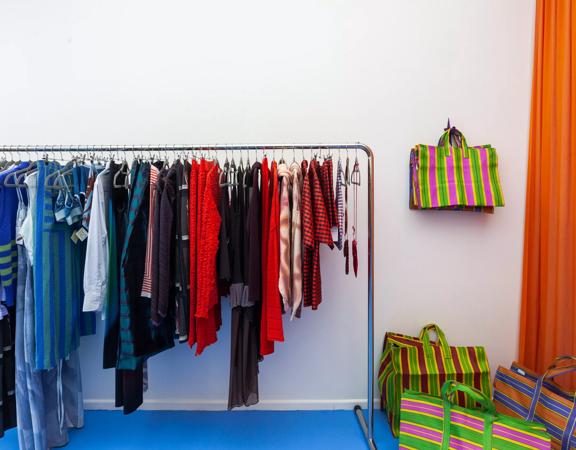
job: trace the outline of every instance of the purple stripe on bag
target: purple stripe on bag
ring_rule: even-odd
[[[415,425],[404,422],[400,426],[400,432],[409,434],[427,439],[432,440],[439,443],[442,441],[442,433],[435,430],[431,430]]]
[[[443,416],[443,412],[442,408],[436,407],[432,405],[426,405],[416,402],[412,402],[408,400],[402,400],[401,410],[406,410],[420,412],[430,414],[442,418]]]
[[[453,149],[450,155],[446,161],[446,168],[448,183],[449,196],[451,205],[458,205],[457,189],[454,171],[455,163],[455,153]]]
[[[428,170],[429,172],[431,203],[432,207],[438,207],[438,183],[436,175],[436,148],[433,146],[427,146],[429,155],[429,166]]]
[[[483,147],[480,147],[479,150],[481,162],[482,170],[483,184],[485,196],[486,206],[493,206],[494,204],[493,197],[491,189],[491,185],[489,176],[488,159],[487,149]]]
[[[482,421],[477,419],[462,415],[456,412],[452,411],[450,419],[452,423],[453,422],[460,425],[464,425],[474,429],[478,431],[482,431],[484,429],[484,425]]]
[[[546,441],[509,429],[496,424],[493,424],[493,435],[496,436],[506,438],[512,440],[516,442],[520,442],[533,447],[540,449],[546,450],[550,448],[550,444]]]
[[[474,196],[473,184],[471,172],[470,159],[463,156],[462,159],[463,174],[464,182],[467,198],[467,206],[475,206],[476,202]]]
[[[466,442],[454,437],[450,437],[450,448],[454,448],[456,450],[475,450],[479,449],[482,450],[483,447],[481,445],[477,445],[472,443]]]

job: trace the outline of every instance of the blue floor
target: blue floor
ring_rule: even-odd
[[[85,417],[85,428],[70,432],[70,442],[66,449],[146,450],[217,449],[296,449],[300,450],[315,449],[366,449],[361,429],[352,411],[246,411],[224,412],[177,412],[139,411],[127,416],[118,411],[87,411]],[[392,438],[384,416],[380,411],[375,411],[375,434],[379,449],[397,449],[397,442]],[[0,449],[18,449],[16,430],[10,430],[0,442]]]

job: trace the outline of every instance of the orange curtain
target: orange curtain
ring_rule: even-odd
[[[557,355],[576,355],[576,148],[576,0],[537,0],[530,139],[525,224],[522,298],[520,334],[520,361],[529,367],[542,373]]]

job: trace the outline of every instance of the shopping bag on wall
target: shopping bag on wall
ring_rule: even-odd
[[[411,391],[402,394],[399,448],[424,450],[433,449],[492,450],[535,449],[542,450],[551,449],[551,440],[543,425],[514,418],[499,414],[489,396],[466,385],[453,381],[446,381],[442,388],[441,398]],[[480,409],[469,409],[453,405],[454,394],[463,395],[479,405]]]
[[[498,171],[498,157],[495,149],[489,145],[469,147],[463,134],[453,127],[447,129],[441,137],[438,146],[425,145],[421,144],[412,149],[410,156],[410,209],[444,209],[492,212],[494,207],[505,206]]]
[[[557,376],[576,371],[576,356],[564,356],[556,359],[544,374],[541,376],[515,362],[510,369],[499,367],[496,373],[494,384],[494,401],[499,412],[512,416],[528,420],[534,420],[544,424],[552,438],[553,449],[576,449],[576,419],[575,394],[564,390],[552,380]]]
[[[407,389],[440,397],[442,384],[447,380],[456,380],[477,388],[489,396],[491,395],[491,383],[488,359],[483,347],[450,347],[443,332],[435,323],[424,326],[418,338],[395,333],[387,333],[385,337],[378,375],[378,380],[381,396],[381,408],[386,410],[393,435],[398,436],[401,393]],[[459,405],[474,408],[474,401],[460,393],[458,399]],[[430,332],[436,332],[437,342],[431,341]]]

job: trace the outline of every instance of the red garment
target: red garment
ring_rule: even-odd
[[[269,200],[270,198],[268,229],[267,235],[268,239],[266,256],[267,256],[265,272],[266,281],[263,296],[262,316],[267,318],[262,322],[261,343],[264,338],[267,342],[263,347],[261,344],[261,355],[269,354],[264,352],[274,348],[274,341],[284,341],[282,319],[281,298],[278,285],[280,266],[279,244],[280,240],[279,231],[280,215],[277,163],[274,160],[271,167],[270,181],[271,183]]]
[[[314,215],[314,220],[315,240],[321,243],[325,243],[332,249],[334,245],[330,228],[330,223],[327,206],[322,191],[321,185],[320,166],[316,159],[310,162],[310,168],[311,176],[310,180],[312,188],[312,196]]]
[[[270,200],[270,173],[268,164],[268,160],[265,156],[262,161],[261,166],[261,227],[262,232],[261,247],[262,251],[261,255],[262,267],[262,306],[260,336],[260,353],[262,356],[274,353],[274,342],[268,340],[267,332],[268,328],[267,322],[268,320],[266,300],[267,302],[267,286],[269,278],[267,274],[268,249]]]
[[[200,223],[197,231],[198,253],[196,312],[196,326],[197,344],[196,355],[200,355],[205,348],[217,341],[217,331],[221,324],[217,279],[216,258],[219,242],[219,234],[221,219],[218,209],[219,183],[219,168],[216,164],[205,161],[205,186],[203,192],[202,201],[198,204],[200,212]],[[199,188],[201,185],[203,172],[201,163],[201,169],[199,177]]]
[[[308,162],[303,160],[301,166],[303,178],[301,205],[302,231],[302,240],[303,244],[302,255],[302,271],[303,293],[303,305],[307,307],[312,305],[312,273],[314,241],[314,219],[312,203],[312,191],[310,181],[310,177],[311,173],[308,169]]]
[[[196,320],[195,315],[196,311],[197,277],[197,216],[198,212],[197,207],[198,176],[199,172],[199,165],[196,160],[192,160],[189,185],[189,228],[190,268],[190,300],[188,345],[191,347],[196,343]]]
[[[321,177],[321,187],[325,205],[329,220],[330,226],[334,228],[338,228],[338,216],[334,193],[333,170],[332,158],[327,158],[324,162],[321,167],[320,173]]]
[[[320,168],[317,160],[312,160],[309,171],[311,172],[310,182],[312,186],[312,196],[314,215],[314,241],[311,275],[312,273],[312,283],[311,304],[313,310],[317,309],[322,300],[321,272],[320,265],[320,244],[323,243],[327,245],[333,250],[334,244],[331,232],[327,210],[322,193],[320,178]]]

